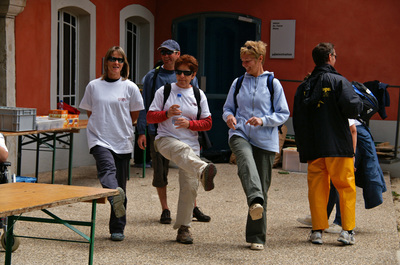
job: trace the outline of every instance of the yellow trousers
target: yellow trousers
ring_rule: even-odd
[[[326,157],[308,161],[308,195],[312,220],[312,230],[323,230],[329,228],[327,212],[327,205],[329,197],[330,185],[330,179],[337,190],[339,195],[342,224],[342,229],[347,231],[355,229],[355,215],[356,193],[355,178],[354,171],[353,158],[345,157]]]

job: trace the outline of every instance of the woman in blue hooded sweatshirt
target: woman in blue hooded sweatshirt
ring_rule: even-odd
[[[274,73],[263,70],[267,45],[261,41],[247,41],[240,50],[242,65],[246,70],[239,92],[236,96],[237,107],[234,100],[237,79],[233,81],[223,108],[223,118],[229,128],[229,144],[232,151],[236,156],[238,172],[246,197],[249,208],[246,229],[246,242],[251,243],[250,250],[263,250],[266,239],[266,222],[267,194],[271,181],[272,167],[275,153],[279,152],[279,145],[278,126],[283,124],[289,117],[289,110],[282,86],[277,78],[273,78],[273,95],[272,100],[270,91],[267,85],[269,76]]]

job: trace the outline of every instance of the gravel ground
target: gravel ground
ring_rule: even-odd
[[[274,169],[272,183],[269,193],[267,243],[264,251],[251,251],[244,238],[244,233],[247,210],[244,193],[236,173],[236,166],[229,164],[217,164],[218,174],[215,180],[216,189],[206,193],[200,185],[197,201],[202,210],[212,218],[210,223],[193,222],[191,230],[194,238],[194,245],[183,245],[175,242],[177,231],[172,229],[172,225],[163,225],[158,222],[161,210],[156,190],[151,184],[153,169],[147,169],[145,178],[142,178],[142,170],[131,166],[131,177],[128,183],[128,224],[125,231],[126,239],[121,242],[113,242],[109,240],[108,223],[110,208],[108,204],[99,204],[97,208],[96,236],[94,255],[94,264],[263,264],[398,264],[397,255],[399,248],[399,240],[396,221],[399,210],[397,201],[393,201],[389,175],[385,175],[389,190],[384,195],[384,204],[371,210],[364,209],[362,191],[358,188],[356,211],[357,221],[355,245],[343,247],[337,240],[337,235],[323,234],[324,245],[314,245],[308,242],[309,228],[300,225],[295,219],[308,214],[306,174],[298,173],[281,174],[279,169]],[[13,254],[13,264],[87,264],[89,247],[85,244],[29,239],[21,238],[21,245]],[[58,238],[79,239],[77,235],[63,226],[50,224],[18,222],[15,229],[16,234],[35,236],[53,236]],[[91,204],[87,203],[79,203],[55,208],[50,211],[64,219],[89,220]],[[73,168],[73,185],[100,187],[96,174],[96,168],[92,167]],[[173,220],[175,218],[179,186],[177,178],[178,170],[171,167],[168,190],[168,198]],[[56,171],[56,184],[67,184],[66,170]],[[41,173],[38,182],[50,183],[50,173]],[[43,212],[33,212],[26,215],[44,216]],[[4,251],[0,251],[0,263],[4,262]],[[400,188],[400,182],[394,186]]]

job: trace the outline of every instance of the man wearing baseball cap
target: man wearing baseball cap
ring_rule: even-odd
[[[167,190],[168,180],[167,178],[169,166],[169,160],[165,159],[162,155],[154,150],[154,142],[157,131],[155,124],[147,124],[146,119],[147,112],[154,98],[155,91],[167,83],[171,84],[176,82],[176,75],[174,70],[175,62],[180,56],[180,46],[175,40],[169,39],[161,44],[157,49],[160,53],[163,64],[148,72],[143,79],[143,90],[142,94],[144,99],[145,109],[141,111],[137,122],[137,127],[139,135],[138,140],[138,146],[144,150],[148,145],[150,148],[150,152],[152,160],[152,166],[154,171],[152,184],[157,190],[162,209],[162,213],[160,219],[160,223],[165,224],[169,224],[172,222],[170,212],[167,201]],[[193,217],[202,222],[209,222],[211,218],[208,216],[203,214],[196,205],[193,211]],[[196,76],[192,81],[192,85],[199,87]],[[147,125],[147,132],[149,135],[149,144],[147,141],[145,131]]]

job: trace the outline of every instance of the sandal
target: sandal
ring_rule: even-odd
[[[264,249],[264,245],[263,244],[255,243],[251,243],[250,249],[253,250],[262,250]]]

